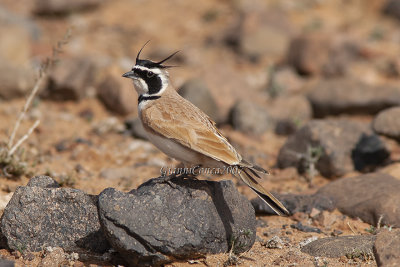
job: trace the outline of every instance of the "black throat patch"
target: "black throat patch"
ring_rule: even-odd
[[[149,100],[153,100],[161,98],[162,97],[157,95],[151,96],[146,96],[140,95],[138,98],[138,104],[139,104],[143,101]]]
[[[155,74],[149,70],[144,70],[136,68],[135,67],[134,71],[138,76],[144,80],[148,87],[148,92],[150,95],[158,93],[162,88],[162,81],[159,75]]]

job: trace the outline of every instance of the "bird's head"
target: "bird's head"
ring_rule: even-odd
[[[140,59],[139,57],[141,52],[144,47],[149,41],[147,41],[143,46],[138,53],[136,58],[136,62],[131,71],[124,73],[121,77],[130,78],[133,80],[134,86],[139,95],[150,96],[161,95],[164,90],[168,87],[169,81],[169,75],[167,71],[168,68],[173,67],[162,64],[173,57],[178,51],[172,54],[166,58],[158,62],[154,62],[149,60]]]

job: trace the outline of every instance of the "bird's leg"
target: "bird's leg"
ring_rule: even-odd
[[[198,165],[193,167],[185,167],[189,165],[187,165],[183,163],[180,163],[171,174],[167,175],[165,174],[167,173],[163,173],[160,177],[154,178],[150,181],[152,184],[161,183],[166,183],[172,187],[172,188],[176,189],[178,187],[173,183],[170,181],[173,179],[189,179],[198,180],[196,175],[199,175],[199,168],[202,166]]]
[[[169,175],[163,175],[159,177],[151,179],[150,183],[153,184],[166,183],[170,186],[175,189],[178,187],[170,181],[172,180],[170,179],[178,178],[176,174],[177,173],[173,173]]]

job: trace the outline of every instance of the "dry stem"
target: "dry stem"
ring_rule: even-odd
[[[24,136],[21,137],[18,141],[8,152],[8,156],[11,156],[20,145],[31,135],[35,128],[39,125],[40,121],[39,119],[35,121],[35,122]]]
[[[8,153],[6,154],[11,157],[16,150],[29,136],[38,125],[41,121],[37,120],[25,135],[20,138],[15,145],[13,143],[17,132],[21,123],[21,122],[29,108],[34,97],[37,93],[43,80],[46,78],[49,70],[53,65],[56,61],[58,56],[62,51],[62,46],[67,43],[70,37],[71,31],[72,30],[68,29],[62,40],[58,41],[56,45],[53,49],[51,58],[49,58],[43,63],[39,72],[39,76],[31,92],[28,97],[22,110],[18,117],[8,141],[7,146]]]

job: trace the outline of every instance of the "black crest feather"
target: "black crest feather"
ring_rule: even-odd
[[[141,53],[143,49],[150,41],[149,39],[142,47],[139,51],[136,57],[136,65],[142,66],[150,68],[170,68],[175,66],[170,66],[162,65],[162,63],[163,63],[170,59],[180,51],[177,51],[170,55],[166,58],[158,62],[154,62],[149,60],[143,60],[139,58]]]

